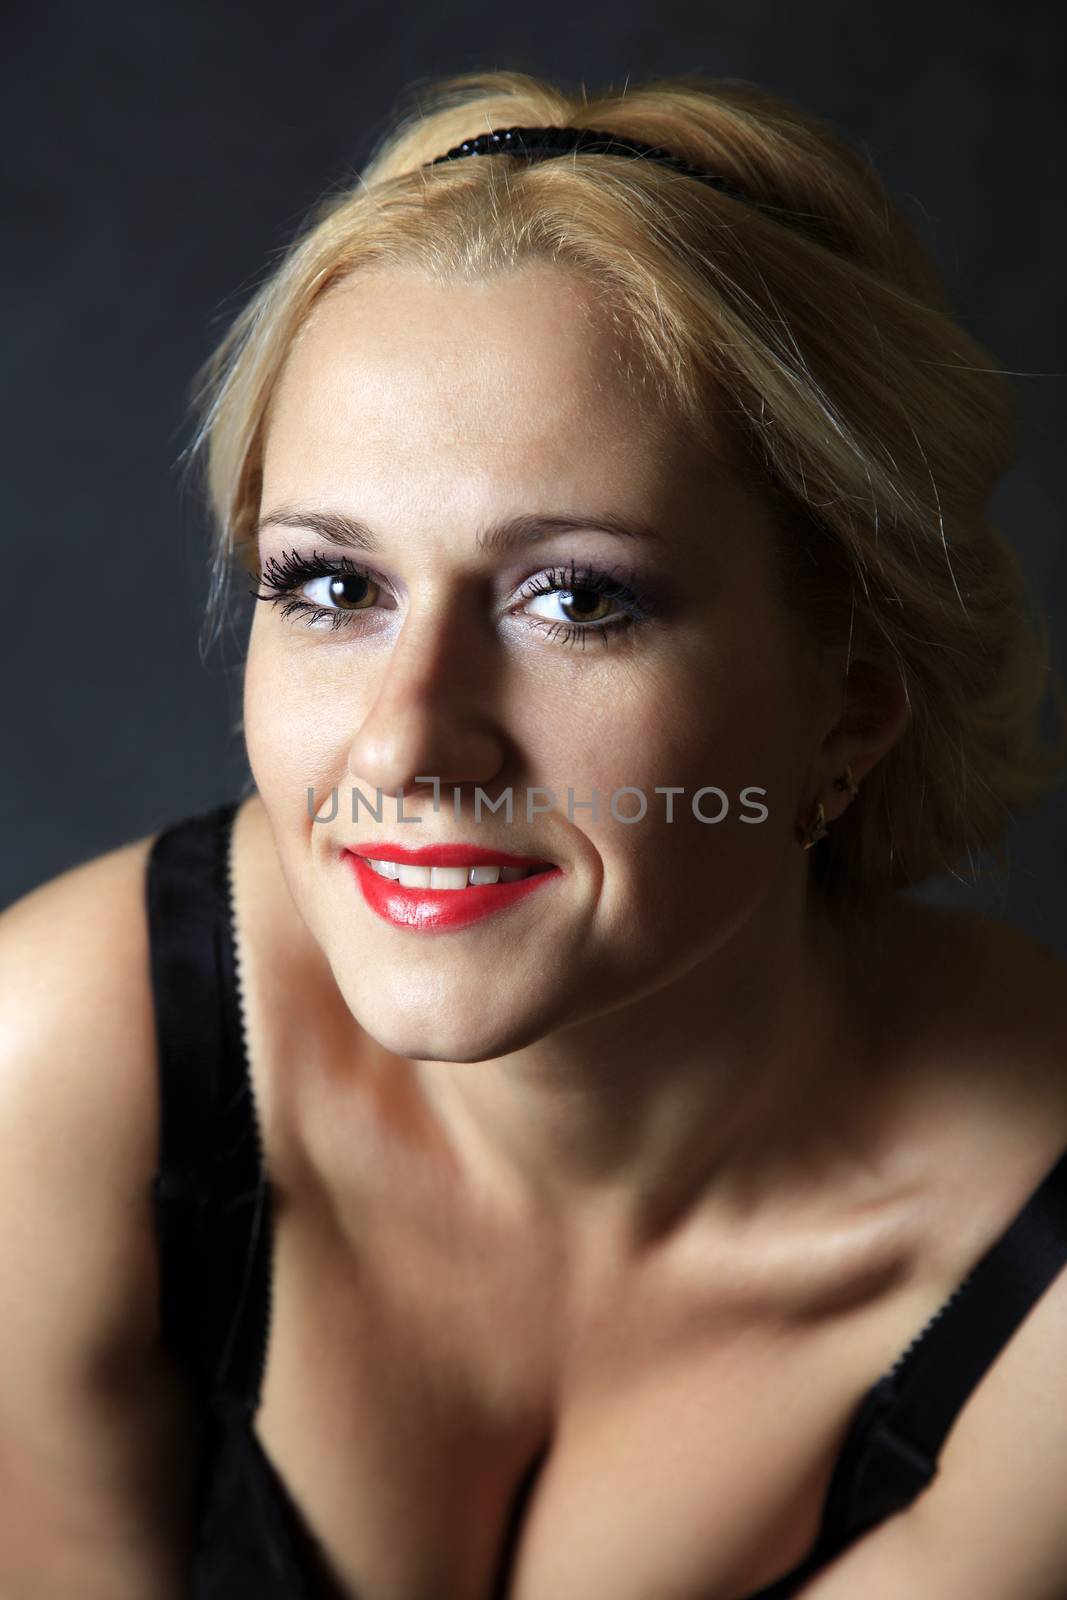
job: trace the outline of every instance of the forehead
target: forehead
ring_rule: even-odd
[[[474,281],[436,281],[414,269],[379,269],[352,277],[320,300],[288,355],[269,412],[264,466],[267,478],[338,474],[345,462],[362,472],[401,467],[417,481],[432,460],[434,474],[517,483],[531,471],[543,482],[547,472],[566,494],[576,471],[591,489],[623,481],[637,491],[676,474],[690,452],[693,465],[705,456],[683,443],[679,426],[658,403],[634,347],[576,275],[544,263]]]
[[[534,263],[482,279],[438,281],[412,268],[376,269],[343,281],[318,302],[287,361],[283,383],[300,386],[332,380],[359,389],[363,398],[387,400],[401,390],[409,403],[431,402],[443,428],[462,411],[465,424],[500,429],[500,399],[510,396],[513,419],[518,421],[518,408],[552,397],[554,414],[570,422],[589,417],[588,402],[596,395],[608,406],[618,405],[633,380],[620,375],[615,359],[629,347],[591,291],[575,274],[544,264]]]

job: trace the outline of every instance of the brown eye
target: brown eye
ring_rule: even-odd
[[[567,612],[577,613],[572,620],[597,622],[612,614],[612,605],[604,595],[591,589],[576,588],[569,591],[558,592],[557,596],[560,606]]]
[[[561,584],[556,584],[530,597],[534,615],[548,621],[560,622],[560,613],[564,622],[597,624],[611,617],[618,608],[612,597],[590,587],[574,586],[569,588]]]
[[[283,619],[300,619],[303,626],[338,631],[347,627],[349,615],[381,609],[389,594],[387,586],[343,559],[337,561],[316,553],[307,558],[294,550],[279,556],[271,554],[259,576],[265,588],[253,596],[278,608]]]
[[[374,605],[380,593],[379,586],[372,580],[358,574],[339,574],[313,580],[305,586],[305,592],[318,584],[323,586],[326,604],[338,610],[347,611],[366,609]],[[311,594],[307,597],[321,604],[315,595]]]
[[[617,571],[606,571],[590,565],[579,568],[573,562],[536,575],[525,587],[521,611],[546,637],[565,645],[584,644],[589,636],[605,645],[619,637],[632,636],[634,629],[653,618],[654,613],[630,584],[622,580]]]

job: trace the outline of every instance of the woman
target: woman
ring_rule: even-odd
[[[219,534],[215,617],[233,564],[257,594],[244,685],[252,793],[66,873],[6,913],[3,1439],[4,1595],[513,1600],[897,1599],[1048,1600],[1065,1592],[1063,1357],[1067,1305],[1067,1086],[1062,961],[997,919],[927,907],[900,892],[998,845],[1007,818],[1049,789],[1065,759],[1040,741],[1045,643],[1026,620],[1019,566],[985,513],[1012,446],[1003,381],[951,317],[928,263],[869,168],[815,120],[749,86],[684,77],[581,100],[521,73],[447,79],[391,132],[356,188],[331,200],[242,314],[210,365],[200,437]]]

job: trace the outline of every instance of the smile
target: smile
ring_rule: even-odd
[[[558,866],[545,862],[526,865],[454,862],[443,866],[387,860],[344,850],[341,857],[354,877],[366,905],[377,916],[395,927],[417,932],[442,932],[460,929],[493,916],[516,912],[534,896],[543,896],[550,884],[562,882],[564,874]]]

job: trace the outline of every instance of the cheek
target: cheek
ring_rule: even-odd
[[[315,692],[315,679],[301,673],[291,654],[253,627],[244,676],[244,730],[249,763],[260,794],[280,805],[306,808],[308,785],[326,789],[336,781],[336,757],[338,729],[343,726],[343,704],[336,697]]]
[[[610,793],[627,786],[641,790],[649,804],[643,820],[629,827],[610,821],[612,833],[638,840],[664,829],[673,839],[687,832],[693,848],[713,848],[715,838],[737,834],[737,818],[762,804],[772,813],[765,825],[746,824],[738,837],[748,839],[762,827],[776,833],[791,814],[802,757],[802,736],[788,660],[769,650],[760,660],[740,642],[734,651],[723,650],[715,659],[693,661],[633,688],[632,695],[613,698],[610,723],[604,718],[602,703],[594,717],[585,718],[583,754],[576,766],[587,785],[595,786],[602,801],[600,812],[610,816]],[[721,824],[705,823],[693,815],[692,797],[703,787],[722,789],[730,806]],[[711,792],[697,801],[700,811],[710,819],[723,809],[723,799]],[[617,809],[628,816],[641,813],[639,796],[619,795]],[[658,787],[683,789],[672,801],[673,821],[667,824],[668,797],[655,792]],[[740,796],[746,788],[766,789],[766,795],[755,795],[746,807]]]
[[[287,756],[291,758],[294,753],[289,735],[291,719],[278,704],[278,693],[284,691],[284,684],[275,653],[262,643],[253,623],[244,676],[243,706],[245,743],[250,766],[258,788],[266,798],[277,786],[280,771],[284,771]]]
[[[802,761],[801,736],[787,662],[770,652],[759,662],[739,650],[733,665],[724,656],[699,672],[680,674],[607,729],[602,722],[583,775],[598,791],[598,819],[593,824],[588,811],[575,813],[575,824],[591,837],[606,866],[602,911],[612,925],[642,929],[652,942],[701,927],[714,939],[716,927],[739,916],[769,889],[791,849]],[[617,812],[640,820],[619,822],[610,812],[610,794],[627,785],[640,790],[648,806],[644,811],[638,794],[618,795]],[[656,793],[657,787],[681,789],[671,797]]]

